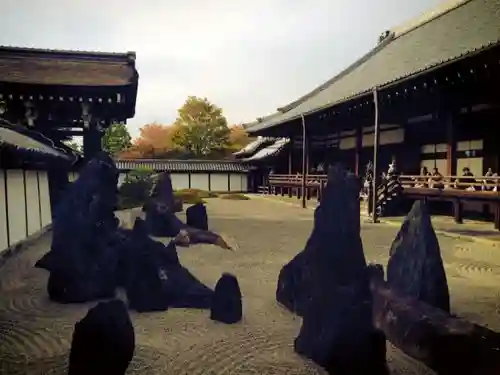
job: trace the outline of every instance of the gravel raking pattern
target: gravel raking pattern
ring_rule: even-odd
[[[224,271],[233,273],[238,277],[243,295],[244,318],[241,323],[229,326],[210,321],[208,311],[177,309],[159,313],[130,313],[136,332],[137,349],[127,374],[225,375],[276,375],[280,374],[295,375],[325,374],[322,370],[294,353],[293,343],[300,327],[300,318],[294,316],[278,305],[275,300],[276,282],[281,266],[293,257],[305,243],[311,229],[313,211],[301,209],[291,205],[271,203],[261,199],[234,202],[215,199],[208,203],[210,223],[214,230],[223,233],[237,245],[237,252],[231,252],[211,246],[199,246],[178,250],[181,261],[197,277],[212,288]],[[8,260],[0,270],[0,374],[18,375],[62,375],[67,373],[67,363],[74,324],[95,304],[63,305],[50,302],[46,293],[47,272],[32,267],[50,246],[50,233],[27,249]],[[500,276],[500,257],[487,256],[483,261],[471,243],[461,243],[457,240],[439,236],[454,303],[453,309],[458,315],[469,316],[481,315],[481,324],[498,321],[499,297],[494,297],[489,285]],[[363,224],[362,234],[367,260],[386,262],[389,248],[398,228],[388,226]],[[431,374],[424,367],[388,344],[388,362],[394,374]]]

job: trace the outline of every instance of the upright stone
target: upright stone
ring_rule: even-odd
[[[174,196],[170,174],[166,172],[159,175],[152,189],[149,200],[144,207],[146,215],[146,224],[150,232],[153,236],[164,237],[175,237],[179,232],[183,225],[175,215],[175,211],[176,206],[174,202]]]
[[[121,300],[114,300],[109,302],[102,302],[88,311],[87,315],[80,321],[76,323],[73,335],[69,361],[69,375],[87,375],[92,374],[123,375],[131,362],[135,348],[135,339],[134,328],[128,314],[127,308]]]
[[[224,273],[217,283],[212,301],[210,319],[228,324],[232,324],[241,321],[242,317],[242,297],[237,278],[233,274]]]
[[[208,230],[208,219],[206,207],[203,203],[197,203],[187,208],[186,213],[186,223],[188,226],[202,230]]]
[[[296,352],[314,361],[333,374],[353,374],[358,373],[387,374],[387,367],[385,359],[385,339],[383,333],[376,330],[372,323],[371,298],[367,268],[360,236],[359,185],[358,178],[338,166],[329,169],[328,182],[321,202],[315,213],[314,228],[302,255],[294,258],[295,264],[287,274],[296,278],[278,281],[291,288],[287,295],[296,295],[292,302],[300,307],[303,317],[301,330],[295,341]]]
[[[118,220],[114,215],[117,200],[116,189],[118,173],[113,161],[106,153],[102,152],[89,162],[82,170],[80,176],[65,193],[56,208],[53,223],[53,235],[50,253],[37,262],[37,266],[47,269],[50,273],[47,289],[50,298],[61,303],[82,302],[98,299],[114,297],[118,262],[116,247],[121,242],[117,236]]]
[[[432,225],[431,218],[424,203],[420,201],[416,201],[401,227],[390,249],[390,257],[387,268],[387,284],[401,295],[411,297],[448,312],[450,311],[450,301],[448,285],[438,241]]]

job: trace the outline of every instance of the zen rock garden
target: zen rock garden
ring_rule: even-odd
[[[322,367],[330,374],[390,374],[385,354],[387,341],[440,374],[500,374],[500,334],[452,315],[448,285],[439,245],[425,204],[416,201],[392,244],[387,269],[377,264],[367,264],[360,234],[359,179],[339,166],[330,169],[327,183],[320,205],[315,209],[313,230],[303,249],[282,268],[277,278],[276,300],[283,307],[302,318],[301,328],[294,342],[295,351]],[[242,321],[242,296],[236,276],[224,272],[213,289],[199,281],[179,260],[177,247],[205,243],[232,250],[220,234],[210,231],[206,206],[200,203],[186,209],[186,224],[174,214],[182,210],[182,203],[174,199],[170,175],[162,173],[151,191],[150,199],[144,207],[145,220],[137,218],[132,229],[120,228],[115,214],[118,172],[111,158],[102,152],[86,166],[57,209],[53,223],[52,249],[35,264],[49,272],[47,291],[51,300],[64,304],[99,301],[74,328],[68,374],[124,374],[135,352],[134,328],[129,315],[129,308],[138,312],[164,311],[175,308],[205,309],[210,311],[207,319],[229,324]],[[116,298],[118,288],[125,290],[126,302]],[[170,237],[167,246],[150,237]]]

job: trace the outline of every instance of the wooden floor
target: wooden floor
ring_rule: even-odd
[[[256,198],[249,201],[210,200],[208,205],[212,228],[224,234],[232,243],[237,244],[237,252],[231,252],[210,246],[198,246],[188,249],[179,249],[181,262],[206,284],[213,287],[223,271],[237,274],[244,297],[244,322],[230,326],[215,323],[209,320],[207,311],[199,311],[178,309],[160,313],[131,313],[137,336],[137,350],[128,374],[156,374],[323,374],[318,368],[293,353],[293,341],[300,326],[300,320],[277,305],[274,298],[277,276],[281,266],[293,257],[302,247],[312,227],[312,210],[304,210],[289,204]],[[74,323],[84,316],[90,305],[61,305],[50,302],[45,294],[46,272],[32,267],[34,263],[50,246],[50,234],[22,253],[8,261],[0,271],[0,374],[65,374],[69,347]],[[500,285],[500,255],[486,246],[439,236],[450,285],[454,312],[500,331],[498,285]],[[387,226],[362,224],[362,233],[367,259],[386,264],[388,250],[398,228]],[[394,374],[425,374],[426,370],[394,348],[388,347],[388,358]]]

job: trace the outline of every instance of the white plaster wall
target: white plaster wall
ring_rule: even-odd
[[[7,170],[7,196],[9,232],[10,245],[18,243],[26,238],[27,223],[26,222],[26,208],[23,170]]]
[[[37,176],[37,171],[25,171],[26,194],[27,216],[27,231],[28,235],[35,233],[41,229],[41,222],[39,200],[39,196]]]
[[[199,189],[208,191],[209,189],[209,183],[208,185],[209,179],[209,174],[207,173],[192,173],[191,176],[191,188],[194,189]]]
[[[0,252],[6,250],[9,246],[8,242],[7,223],[7,217],[5,201],[6,199],[5,183],[4,170],[0,170]]]
[[[228,192],[229,190],[229,178],[227,173],[212,173],[214,174],[210,174],[210,182],[211,180],[210,189],[211,191],[222,192]]]
[[[230,190],[231,192],[235,191],[236,192],[240,192],[244,191],[242,188],[242,180],[241,175],[246,176],[243,174],[230,174]]]
[[[43,171],[39,171],[38,174],[39,190],[40,194],[41,216],[42,228],[50,224],[52,220],[51,213],[50,199],[48,179],[47,172]]]
[[[189,174],[187,173],[173,173],[171,174],[172,186],[174,190],[188,189],[189,187]]]
[[[248,178],[247,174],[241,174],[241,191],[244,192],[248,192]]]

